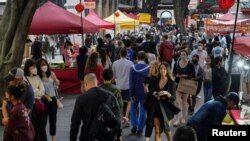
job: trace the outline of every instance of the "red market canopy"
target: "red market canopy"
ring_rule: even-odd
[[[78,16],[64,9],[49,1],[36,10],[35,14],[34,14],[32,22],[30,27],[29,34],[35,34],[33,35],[44,34],[75,34],[80,33],[82,32],[81,27],[81,20],[80,16]],[[86,33],[92,33],[97,32],[97,26],[90,22],[84,19],[83,20],[83,32]]]
[[[226,14],[216,19],[217,20],[224,21],[228,21],[235,20],[235,16],[230,13],[226,13]]]
[[[101,18],[92,10],[91,10],[87,16],[84,18],[87,20],[93,24],[94,24],[100,29],[113,29],[115,26],[113,23],[106,21]]]
[[[234,45],[234,49],[235,53],[241,55],[245,57],[250,58],[250,41],[249,43],[250,37],[236,37],[235,40]]]

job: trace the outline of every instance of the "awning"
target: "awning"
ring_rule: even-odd
[[[82,33],[81,26],[81,20],[80,16],[78,16],[64,9],[49,1],[36,10],[35,14],[34,14],[32,22],[30,27],[29,34],[35,34],[33,35],[44,34],[71,34]],[[86,33],[93,33],[98,31],[98,30],[97,26],[90,22],[84,19],[83,20],[83,32]]]
[[[100,29],[112,29],[114,28],[114,24],[110,22],[106,21],[101,18],[92,10],[91,10],[87,16],[84,18],[94,24]]]
[[[236,37],[235,40],[234,44],[234,48],[233,48],[236,54],[238,54],[248,58],[250,58],[250,41],[249,43],[250,37]]]
[[[114,16],[114,13],[108,17],[104,19],[104,20],[114,23],[120,27],[120,29],[132,29],[137,26],[139,25],[139,21],[131,18],[122,13],[120,10],[115,11],[119,13],[119,16],[117,17]]]

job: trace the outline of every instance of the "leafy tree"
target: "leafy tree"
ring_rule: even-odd
[[[7,1],[4,13],[2,20],[0,24],[0,94],[3,94],[4,88],[4,83],[3,79],[12,68],[16,67],[20,67],[22,62],[24,51],[24,47],[25,43],[28,33],[31,22],[37,6],[38,0],[7,0]]]

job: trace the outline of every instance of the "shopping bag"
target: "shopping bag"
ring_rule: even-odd
[[[198,82],[196,81],[187,79],[181,78],[178,84],[177,91],[183,93],[192,95],[196,95],[198,84]]]

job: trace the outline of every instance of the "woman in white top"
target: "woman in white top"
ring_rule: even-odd
[[[112,65],[112,63],[109,56],[108,55],[106,49],[102,48],[99,50],[99,54],[98,63],[99,64],[103,66],[103,69],[111,69]]]
[[[55,141],[56,130],[57,112],[57,101],[56,88],[54,88],[59,86],[59,81],[54,73],[52,72],[48,63],[45,59],[41,59],[37,62],[37,66],[38,74],[42,80],[43,83],[45,88],[45,95],[50,97],[52,101],[50,101],[47,99],[44,101],[47,108],[47,113],[46,115],[45,124],[47,123],[47,119],[49,116],[49,124],[51,139],[51,141]]]
[[[52,101],[50,97],[45,95],[45,89],[43,84],[40,78],[37,74],[37,69],[34,60],[30,59],[29,59],[25,62],[24,69],[24,74],[25,78],[27,81],[32,87],[35,95],[35,99],[39,99],[39,100],[44,98],[48,100],[48,101]],[[35,130],[35,140],[33,141],[47,141],[46,132],[46,124],[44,124],[44,120],[46,115],[45,113],[40,113],[34,109],[36,109],[36,106],[35,103],[31,114],[31,120]]]

